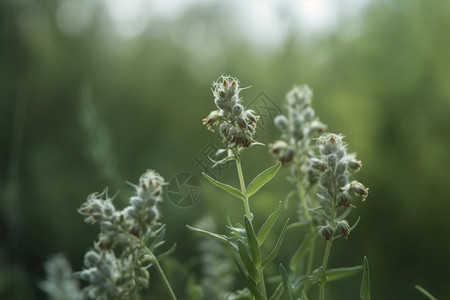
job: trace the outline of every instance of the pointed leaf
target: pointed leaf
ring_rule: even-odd
[[[259,290],[258,289],[255,283],[250,279],[242,268],[235,259],[235,262],[238,268],[242,279],[247,288],[248,288],[253,296],[255,296],[255,299],[258,300],[265,300],[263,296]]]
[[[262,257],[258,242],[252,225],[247,216],[244,216],[245,229],[247,234],[247,238],[248,244],[252,258],[257,268],[261,265]]]
[[[161,254],[157,256],[158,261],[160,261],[166,258],[175,251],[177,245],[175,242],[172,247],[168,250]]]
[[[284,208],[287,209],[289,203],[291,198],[296,195],[297,195],[297,191],[296,190],[292,190],[294,191],[289,192],[284,201]]]
[[[277,287],[274,293],[269,299],[270,300],[278,300],[282,294],[283,290],[283,287],[281,282],[280,282]]]
[[[263,266],[264,267],[274,259],[278,253],[281,246],[281,244],[285,234],[288,222],[289,222],[289,218],[288,218],[285,223],[278,239],[274,248],[270,254],[264,259]]]
[[[254,262],[251,259],[246,246],[245,246],[241,240],[238,240],[237,244],[238,246],[240,256],[245,266],[250,277],[254,282],[258,283],[258,271],[255,266]]]
[[[304,290],[302,289],[303,300],[309,300]]]
[[[273,178],[280,168],[281,166],[281,161],[273,166],[267,169],[256,176],[248,186],[247,189],[247,197],[249,197],[255,193],[263,186]]]
[[[209,176],[205,173],[202,173],[205,178],[212,183],[217,186],[221,188],[234,196],[243,200],[245,200],[245,198],[243,194],[237,189],[231,186],[218,181]]]
[[[281,263],[279,266],[279,269],[282,281],[284,291],[287,296],[287,299],[290,300],[296,300],[295,294],[289,281],[289,278],[287,273],[283,265]]]
[[[271,229],[276,220],[280,214],[281,213],[282,205],[281,201],[280,201],[276,209],[267,219],[259,231],[258,234],[257,238],[259,245],[262,245]]]
[[[297,250],[292,258],[291,257],[290,264],[290,269],[295,272],[300,263],[300,261],[304,255],[308,252],[312,245],[315,241],[315,235],[313,234],[306,234],[304,239]]]
[[[187,225],[186,226],[187,228],[198,233],[211,237],[219,241],[226,243],[228,243],[228,241],[227,236],[214,233],[212,233],[208,231],[200,229]]]
[[[364,267],[362,280],[360,292],[360,296],[361,300],[370,300],[370,282],[369,269],[369,265],[368,260],[366,256],[364,256]]]
[[[432,296],[429,292],[419,285],[415,285],[415,288],[427,297],[428,299],[432,300],[436,300],[438,299],[433,296],[433,294]]]
[[[351,267],[337,268],[326,270],[327,282],[329,282],[341,279],[352,276],[358,273],[362,270],[363,270],[363,266],[362,265],[358,265],[358,266]]]

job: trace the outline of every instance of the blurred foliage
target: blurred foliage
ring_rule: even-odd
[[[362,215],[361,223],[348,240],[336,242],[328,265],[335,267],[360,264],[364,255],[371,260],[372,297],[380,299],[424,299],[413,287],[418,283],[440,299],[450,299],[447,270],[450,266],[450,252],[448,214],[450,210],[449,173],[450,129],[450,2],[446,0],[388,0],[371,2],[358,18],[342,18],[330,33],[307,36],[294,25],[288,27],[282,45],[268,49],[248,39],[226,20],[232,9],[224,3],[197,4],[173,19],[153,18],[141,35],[134,38],[121,38],[116,34],[101,2],[89,1],[90,22],[69,33],[58,26],[56,17],[62,2],[55,0],[11,1],[0,2],[0,229],[0,299],[36,299],[45,297],[35,284],[43,277],[42,263],[53,253],[62,252],[70,259],[75,269],[80,269],[83,253],[91,246],[96,232],[83,222],[76,210],[89,194],[109,186],[111,195],[119,191],[118,202],[125,200],[131,189],[124,181],[135,181],[147,168],[155,169],[168,180],[178,172],[186,171],[201,175],[192,158],[214,137],[200,122],[213,108],[210,83],[222,74],[231,74],[253,88],[243,91],[245,105],[263,91],[282,107],[284,95],[294,83],[308,83],[315,92],[314,105],[321,120],[328,124],[331,132],[344,133],[352,151],[357,150],[363,165],[361,181],[371,188],[369,198],[352,216]],[[165,201],[162,208],[169,245],[176,241],[179,246],[172,259],[166,263],[178,294],[184,295],[187,282],[200,281],[198,237],[185,228],[185,224],[193,224],[203,216],[212,216],[221,232],[229,215],[233,222],[241,222],[242,208],[240,203],[209,185],[204,180],[202,200],[192,208],[180,209]],[[288,169],[282,171],[251,203],[257,222],[261,221],[292,188],[285,180]],[[254,147],[243,156],[243,168],[248,180],[273,163],[266,149]],[[334,299],[358,299],[360,278],[329,284]],[[298,244],[300,232],[288,232],[279,261],[286,263]],[[188,43],[193,36],[188,30],[203,25],[203,40],[197,45]],[[157,274],[152,274],[151,294],[164,299]],[[273,141],[278,133],[269,126],[259,136],[262,143]],[[221,180],[237,185],[234,166],[230,166]],[[295,219],[296,204],[291,202],[292,209],[284,213]]]

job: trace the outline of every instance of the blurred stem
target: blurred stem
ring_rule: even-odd
[[[337,196],[337,192],[336,192],[338,188],[335,182],[333,190],[333,195],[331,199],[331,212],[330,225],[332,226],[333,230],[333,234],[327,242],[327,244],[325,252],[323,261],[322,266],[323,271],[326,273],[328,261],[330,253],[334,235],[335,226],[336,210]],[[319,298],[320,300],[324,300],[325,298],[325,291],[326,279],[325,277],[325,281],[320,283],[320,294]],[[333,181],[336,182],[336,180]]]
[[[315,239],[316,233],[312,219],[309,213],[308,207],[306,201],[305,193],[302,182],[302,180],[298,175],[297,182],[297,190],[303,211],[308,223],[310,232],[314,237],[311,246],[309,250],[309,254],[307,267],[304,288],[305,293],[308,291],[310,282],[308,277],[311,275],[312,271],[314,257]],[[300,162],[297,165],[297,173],[300,174]]]

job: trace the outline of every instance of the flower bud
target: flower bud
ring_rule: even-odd
[[[246,120],[245,122],[244,118],[240,117],[237,117],[236,120],[236,122],[241,129],[246,129],[247,125]]]
[[[243,106],[241,104],[237,104],[233,106],[232,110],[232,114],[236,117],[240,116],[243,112]]]
[[[347,168],[347,163],[344,161],[339,161],[339,162],[336,167],[336,173],[339,174],[344,174]]]
[[[346,220],[342,220],[337,223],[337,231],[346,239],[347,239],[349,234],[350,228],[349,224]]]
[[[326,241],[327,239],[327,241],[331,239],[333,235],[333,230],[331,226],[327,225],[328,226],[322,226],[319,231],[319,232]]]
[[[338,196],[338,206],[340,206],[349,207],[351,204],[351,199],[350,195],[346,192],[341,192]]]
[[[361,161],[354,159],[356,158],[352,158],[348,160],[348,165],[350,169],[356,172],[358,172],[362,166],[362,165]]]
[[[287,130],[288,126],[288,122],[287,118],[283,115],[279,115],[275,117],[274,122],[277,127],[282,131],[283,131]]]
[[[343,175],[339,175],[337,178],[338,187],[341,188],[345,186],[348,182],[348,177],[346,175],[342,174]]]
[[[350,184],[350,191],[357,195],[361,196],[362,197],[362,201],[365,201],[368,195],[368,188],[366,187],[361,183],[357,181],[352,181]]]
[[[337,160],[337,155],[333,153],[328,155],[327,156],[327,162],[328,166],[332,169],[335,169],[337,162],[338,158]]]
[[[310,161],[310,165],[312,168],[321,172],[324,172],[327,168],[328,167],[326,163],[321,160],[317,158],[311,158]]]
[[[306,122],[310,122],[314,117],[315,115],[315,111],[311,107],[307,107],[303,112],[304,119]]]

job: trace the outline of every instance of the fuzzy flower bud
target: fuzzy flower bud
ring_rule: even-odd
[[[331,239],[334,233],[334,232],[331,226],[327,225],[328,226],[322,226],[319,231],[319,232],[326,241],[327,239],[327,241]]]
[[[282,131],[284,131],[288,129],[288,122],[289,122],[287,118],[283,115],[279,115],[275,117],[274,122],[277,127]]]
[[[355,158],[351,158],[348,160],[348,164],[349,168],[355,172],[358,172],[362,166],[362,165],[361,161],[355,159]]]
[[[348,222],[346,220],[342,220],[337,223],[337,227],[336,227],[338,232],[346,239],[347,239],[350,231],[350,227]]]
[[[368,190],[370,190],[361,183],[355,180],[350,183],[349,190],[355,194],[356,195],[358,195],[362,197],[362,201],[365,201],[368,195]]]

